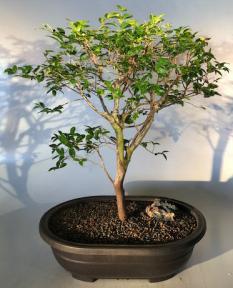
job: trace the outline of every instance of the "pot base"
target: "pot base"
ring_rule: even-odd
[[[177,273],[173,273],[171,274],[166,276],[153,278],[149,279],[149,281],[150,283],[161,282],[169,279],[175,276],[176,274],[177,276]]]
[[[154,283],[164,281],[169,279],[175,276],[176,275],[177,275],[176,273],[172,273],[172,274],[162,277],[160,277],[148,279],[150,283]],[[89,283],[97,281],[99,279],[86,277],[81,277],[80,275],[72,274],[72,277],[77,280],[87,282],[91,282]],[[114,277],[113,279],[115,279]],[[120,279],[122,279],[121,277]]]
[[[74,274],[71,274],[73,278],[80,281],[89,282],[94,282],[98,280],[99,279],[87,277]]]

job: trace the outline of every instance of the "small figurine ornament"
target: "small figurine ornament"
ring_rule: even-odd
[[[176,206],[167,202],[167,201],[162,202],[158,199],[155,199],[153,203],[146,207],[145,211],[147,216],[149,216],[149,218],[155,218],[158,220],[170,221],[174,221],[175,213],[171,211],[176,210]]]

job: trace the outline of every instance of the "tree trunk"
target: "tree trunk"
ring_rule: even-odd
[[[117,204],[118,214],[119,219],[123,222],[127,217],[126,212],[125,197],[125,193],[123,185],[124,180],[126,172],[126,169],[122,164],[120,160],[121,159],[117,159],[117,171],[116,176],[114,182],[114,187],[116,195]]]
[[[113,184],[116,196],[118,215],[119,219],[123,222],[127,217],[126,213],[125,198],[124,188],[123,185],[128,163],[125,158],[124,152],[125,152],[123,131],[122,127],[114,123],[113,127],[115,131],[116,135],[116,175]]]
[[[120,180],[118,183],[114,183],[114,185],[116,196],[117,203],[118,215],[119,218],[122,222],[126,220],[127,216],[126,213],[125,198],[123,184]]]

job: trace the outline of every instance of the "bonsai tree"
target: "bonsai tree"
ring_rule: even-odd
[[[140,23],[130,15],[124,7],[117,5],[116,11],[107,13],[99,19],[99,27],[91,27],[86,20],[71,21],[67,28],[52,28],[48,25],[44,25],[44,29],[49,32],[49,37],[53,38],[57,44],[57,49],[44,51],[44,62],[40,65],[35,66],[27,65],[19,66],[15,65],[5,70],[7,73],[44,83],[49,95],[60,97],[67,89],[74,91],[85,104],[110,124],[105,127],[97,126],[92,127],[88,126],[81,130],[77,130],[74,126],[67,132],[59,131],[53,135],[51,144],[53,159],[57,159],[56,164],[49,170],[54,170],[66,167],[68,157],[82,165],[87,161],[90,154],[95,153],[99,158],[101,166],[115,189],[119,217],[122,222],[127,218],[123,185],[128,166],[134,152],[139,145],[155,155],[161,154],[166,158],[166,151],[158,152],[153,151],[157,143],[150,141],[143,141],[158,112],[166,107],[177,104],[183,106],[195,96],[200,94],[207,98],[218,94],[217,83],[222,75],[222,71],[229,71],[224,63],[218,62],[208,46],[209,38],[200,37],[187,27],[172,28],[170,24],[164,23],[163,16],[150,15],[148,21]],[[106,167],[102,153],[102,147],[112,145],[116,154],[116,174],[114,180],[111,176]],[[49,113],[62,112],[66,103],[51,108],[40,102],[34,106],[42,112]],[[126,138],[126,133],[131,136]],[[126,132],[129,128],[130,132]]]

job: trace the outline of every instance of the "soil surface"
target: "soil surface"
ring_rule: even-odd
[[[168,221],[152,219],[145,215],[145,208],[153,202],[149,201],[138,201],[126,200],[128,219],[122,223],[118,218],[117,213],[116,201],[98,201],[80,202],[57,211],[50,219],[49,226],[53,233],[62,239],[78,243],[107,244],[151,244],[168,242],[184,238],[197,228],[196,218],[187,211],[182,210],[180,206],[176,206],[174,221]],[[171,200],[170,204],[174,204]]]

